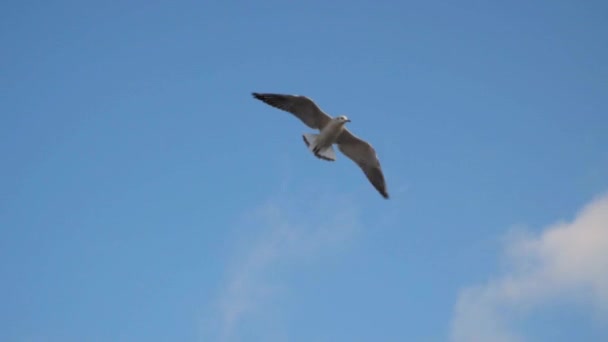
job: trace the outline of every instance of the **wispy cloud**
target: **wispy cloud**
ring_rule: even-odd
[[[227,273],[227,278],[217,301],[214,325],[220,329],[217,340],[222,341],[240,340],[239,336],[244,325],[258,325],[258,331],[265,318],[276,322],[280,317],[280,307],[273,305],[275,297],[283,293],[289,287],[285,279],[281,279],[280,273],[297,266],[298,262],[315,261],[334,249],[346,246],[356,235],[358,228],[358,222],[353,205],[347,201],[341,203],[289,204],[284,200],[274,201],[254,210],[253,215],[248,216],[247,223],[240,229],[254,233],[247,235],[239,246],[232,266]],[[275,326],[263,332],[262,339],[281,339],[270,335],[280,333]]]
[[[504,342],[525,341],[524,336],[520,336],[512,326],[510,318],[516,310],[525,310],[559,298],[575,298],[601,309],[608,309],[608,195],[596,199],[582,209],[571,222],[559,222],[544,229],[537,236],[520,232],[509,234],[505,256],[507,261],[506,271],[500,276],[484,284],[464,289],[460,294],[456,306],[452,326],[452,340],[457,342],[494,341]]]

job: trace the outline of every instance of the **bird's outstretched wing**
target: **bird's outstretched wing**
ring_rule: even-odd
[[[354,135],[344,127],[344,129],[336,141],[341,152],[356,163],[362,170],[368,179],[374,187],[385,199],[389,198],[383,173],[374,148],[370,144]]]
[[[321,130],[331,119],[331,117],[322,111],[312,100],[307,97],[298,95],[277,94],[265,93],[256,93],[252,93],[253,97],[271,106],[291,113],[308,126],[312,128]]]

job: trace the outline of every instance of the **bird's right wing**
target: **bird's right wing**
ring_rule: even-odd
[[[273,107],[283,110],[292,114],[298,118],[308,126],[314,129],[322,129],[331,119],[331,117],[322,111],[312,100],[305,96],[281,94],[261,93],[256,93],[252,93],[253,97]]]
[[[357,137],[345,128],[337,139],[338,149],[359,166],[375,189],[385,198],[389,198],[382,169],[374,148],[367,142]]]

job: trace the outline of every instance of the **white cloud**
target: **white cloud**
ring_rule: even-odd
[[[297,214],[293,214],[286,203],[276,201],[282,204],[268,204],[256,210],[253,216],[247,218],[248,223],[238,230],[253,233],[243,237],[233,265],[227,272],[227,279],[219,295],[213,321],[207,324],[207,328],[215,327],[219,329],[217,340],[222,341],[240,340],[239,335],[243,329],[243,325],[252,324],[264,335],[259,337],[268,340],[282,340],[276,323],[267,329],[263,328],[265,320],[276,322],[280,320],[280,305],[273,305],[277,296],[284,293],[287,285],[280,275],[298,265],[297,262],[316,261],[325,254],[346,246],[356,235],[358,225],[352,203],[316,203],[310,206],[297,206]]]
[[[560,222],[546,228],[537,236],[520,233],[509,235],[506,252],[507,265],[506,270],[501,276],[484,284],[465,289],[460,293],[455,309],[451,334],[452,340],[458,342],[492,341],[509,342],[526,340],[523,336],[518,336],[512,325],[513,314],[550,301],[566,298],[581,300],[596,308],[608,310],[608,195],[593,201],[580,211],[572,222]]]

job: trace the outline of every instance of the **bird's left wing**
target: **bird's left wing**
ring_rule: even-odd
[[[304,123],[311,128],[321,130],[331,119],[331,117],[321,110],[315,102],[306,96],[283,94],[261,93],[252,93],[253,97],[271,106],[283,110],[292,114],[298,118]]]

